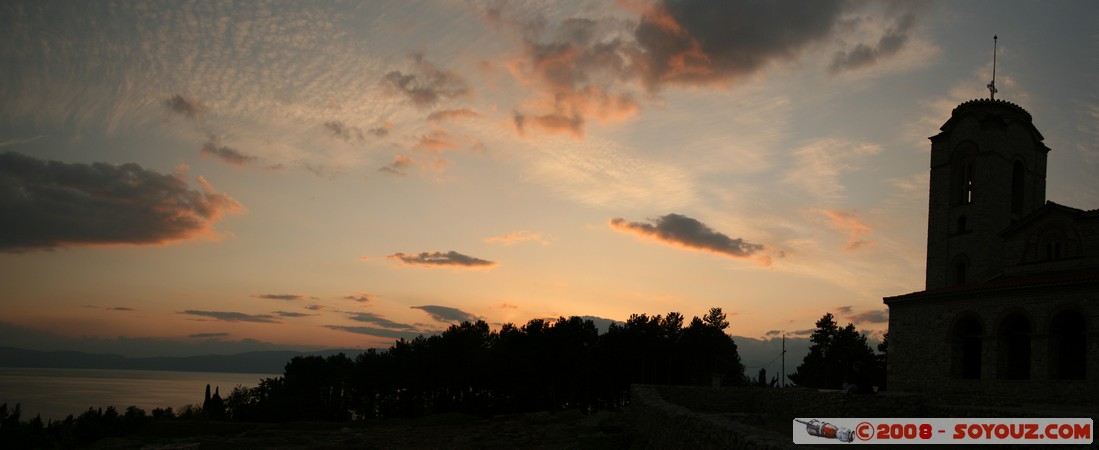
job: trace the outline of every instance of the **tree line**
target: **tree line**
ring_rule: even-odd
[[[434,413],[457,412],[486,415],[572,408],[589,410],[613,408],[627,403],[629,384],[709,384],[716,376],[724,385],[746,383],[735,341],[724,331],[729,325],[722,308],[712,308],[708,313],[687,323],[678,311],[662,315],[633,314],[624,324],[613,324],[601,335],[592,321],[573,316],[554,320],[534,319],[519,327],[509,323],[493,331],[485,321],[455,323],[440,334],[400,340],[383,352],[371,349],[353,358],[344,355],[295,357],[287,364],[282,377],[264,379],[255,387],[237,386],[224,401],[227,416],[235,420],[260,421],[311,420],[342,420],[421,416]]]
[[[344,354],[295,357],[286,364],[283,376],[263,379],[254,387],[236,386],[225,399],[207,386],[204,404],[186,405],[178,413],[169,408],[155,408],[150,415],[133,405],[121,412],[113,407],[90,409],[78,416],[44,424],[40,417],[24,420],[19,406],[0,405],[0,448],[65,448],[88,444],[102,438],[132,433],[153,421],[188,420],[281,421],[341,421],[420,416],[448,412],[488,415],[578,408],[588,411],[627,405],[630,384],[708,385],[716,381],[724,385],[749,385],[734,339],[725,331],[730,325],[722,308],[711,308],[705,315],[687,320],[678,312],[659,315],[634,314],[623,324],[613,323],[601,334],[592,321],[577,317],[531,320],[519,327],[508,323],[493,331],[485,321],[456,323],[437,335],[398,340],[386,350],[370,349],[352,358]],[[830,312],[817,321],[810,350],[789,380],[799,386],[838,389],[844,384],[855,384],[861,392],[883,386],[887,336],[875,353],[854,326],[839,327]]]

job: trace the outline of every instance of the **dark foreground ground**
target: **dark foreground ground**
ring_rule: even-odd
[[[619,449],[630,448],[630,436],[626,428],[624,412],[600,412],[593,415],[585,415],[575,410],[552,413],[534,413],[499,416],[488,418],[459,414],[445,414],[416,419],[397,419],[363,423],[336,424],[322,423],[265,424],[180,422],[156,424],[138,435],[104,440],[96,443],[92,448],[103,449],[235,449],[485,449],[538,448]]]
[[[998,401],[980,398],[927,398],[923,396],[885,393],[877,395],[844,397],[838,393],[803,389],[777,390],[745,387],[713,389],[705,387],[635,386],[631,405],[615,411],[603,411],[588,416],[576,410],[495,416],[490,418],[459,414],[441,414],[418,419],[398,419],[346,424],[318,423],[262,424],[178,421],[152,424],[139,435],[100,441],[92,448],[111,449],[416,449],[537,449],[714,448],[792,448],[791,424],[792,418],[1007,417],[1090,417],[1096,414],[1094,405],[1058,406],[1022,404],[1009,399]]]

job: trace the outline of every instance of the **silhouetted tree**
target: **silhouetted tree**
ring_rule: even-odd
[[[704,316],[702,320],[705,324],[720,330],[725,330],[730,324],[726,319],[726,315],[719,306],[710,309],[708,313]]]
[[[810,337],[810,350],[794,373],[789,376],[790,380],[801,386],[821,388],[839,388],[845,383],[855,383],[861,389],[867,389],[874,382],[877,359],[864,336],[857,331],[852,323],[841,329],[835,322],[832,313],[827,313],[815,323],[817,327]]]

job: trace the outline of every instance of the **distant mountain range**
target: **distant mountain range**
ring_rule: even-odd
[[[126,357],[114,354],[97,354],[74,351],[39,351],[0,346],[0,367],[97,369],[148,370],[235,373],[282,374],[286,364],[295,356],[313,355],[326,356],[337,354],[342,352],[353,358],[363,351],[356,349],[334,349],[311,352],[289,351],[257,351],[228,355],[216,355],[173,357]]]

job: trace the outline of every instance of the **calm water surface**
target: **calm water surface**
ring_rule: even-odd
[[[275,377],[279,375],[191,372],[79,369],[0,368],[0,404],[7,403],[10,412],[16,403],[21,404],[24,421],[40,413],[43,420],[62,420],[69,414],[76,416],[90,408],[114,406],[122,413],[130,405],[144,409],[148,413],[156,407],[171,407],[177,411],[186,404],[202,404],[207,383],[213,388],[219,386],[222,397],[227,397],[235,386],[255,387],[262,378]]]

